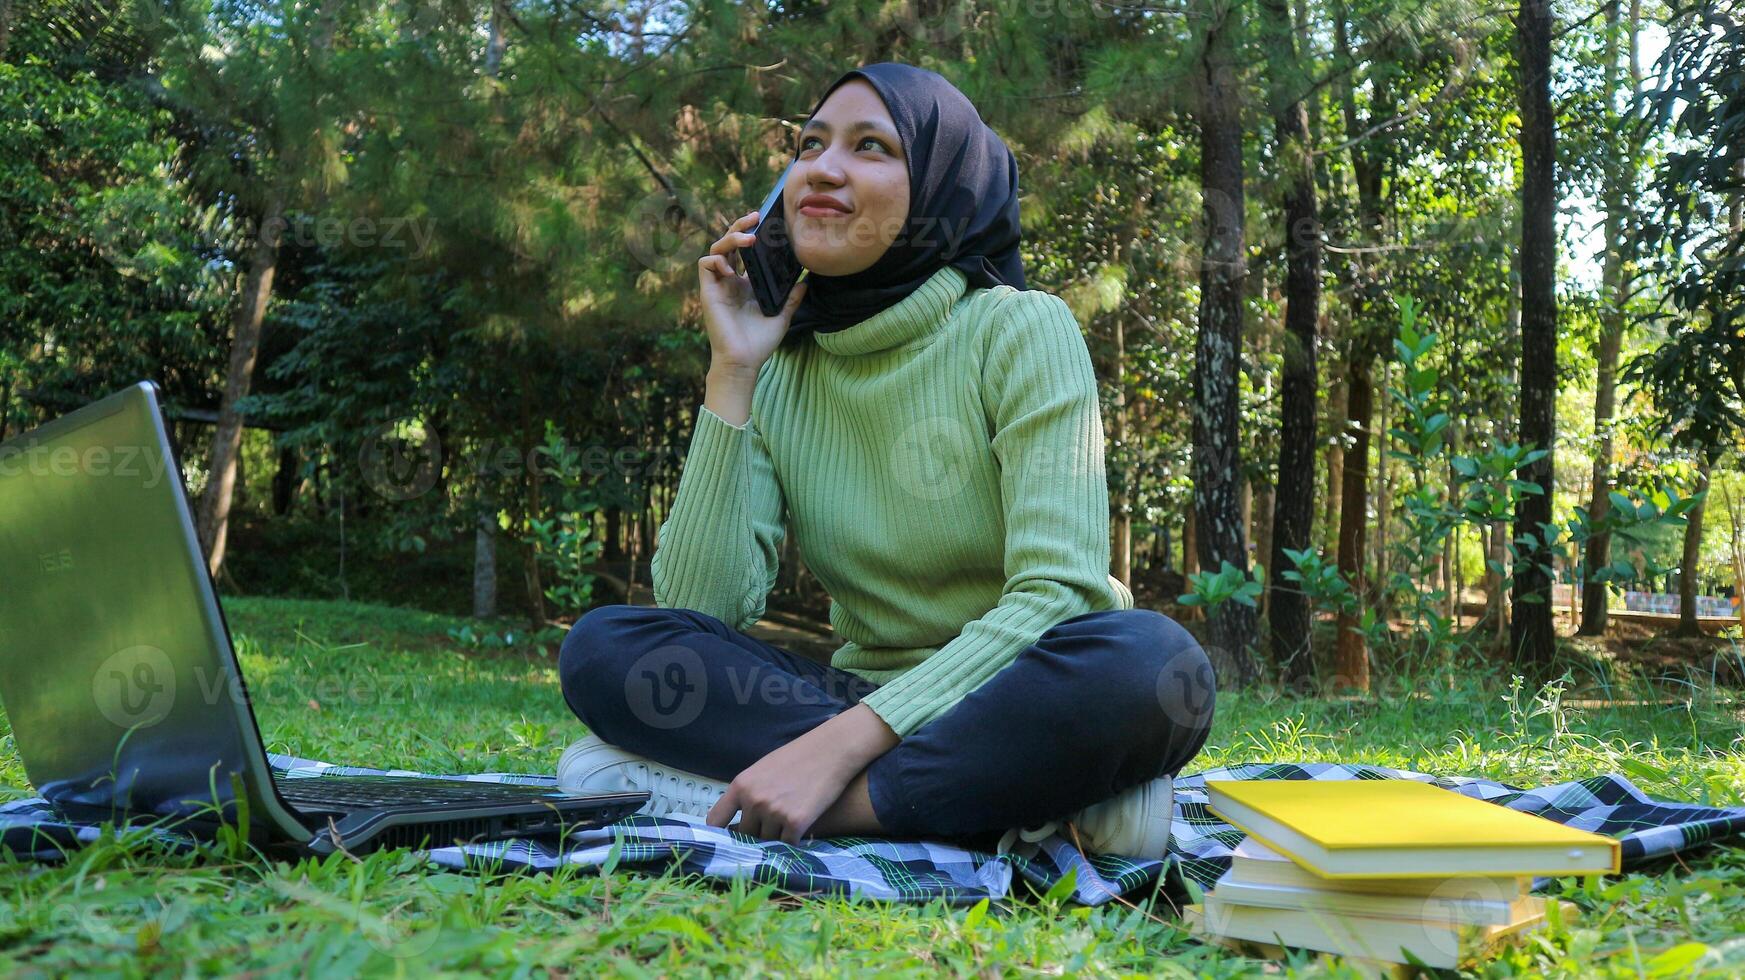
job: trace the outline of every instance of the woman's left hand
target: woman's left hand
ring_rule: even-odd
[[[724,828],[737,809],[741,817],[734,829],[758,838],[796,843],[837,799],[856,773],[846,772],[826,746],[810,744],[815,730],[771,752],[738,775],[708,813],[706,823]]]
[[[754,837],[796,844],[837,799],[858,773],[899,740],[865,705],[856,705],[770,753],[739,773],[705,817],[709,826],[726,827],[737,810],[742,816],[735,828]]]

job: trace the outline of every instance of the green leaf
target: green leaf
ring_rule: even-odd
[[[614,839],[608,850],[607,854],[600,867],[601,876],[609,876],[615,871],[621,859],[624,841],[622,837],[615,835]]]
[[[686,937],[704,945],[717,946],[718,942],[693,919],[674,913],[669,913],[654,918],[632,930],[639,934],[658,932],[670,933]]]
[[[1191,877],[1183,876],[1183,883],[1187,891],[1190,902],[1194,904],[1200,904],[1203,908],[1204,896],[1204,889],[1195,881]]]
[[[1076,888],[1076,878],[1077,866],[1069,867],[1063,876],[1047,889],[1044,895],[1044,902],[1057,903],[1075,894]]]
[[[975,931],[986,915],[989,905],[989,899],[985,897],[980,900],[966,913],[963,924],[963,931],[967,933]]]
[[[1647,779],[1665,783],[1673,781],[1671,773],[1664,769],[1652,765],[1630,756],[1621,755],[1616,758],[1616,764],[1628,774],[1641,779]]]
[[[1647,961],[1644,965],[1646,976],[1657,977],[1687,975],[1696,964],[1709,957],[1715,953],[1708,945],[1698,942],[1687,942],[1668,948]]]

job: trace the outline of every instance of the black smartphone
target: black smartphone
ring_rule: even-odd
[[[794,252],[786,220],[783,191],[794,160],[783,172],[759,209],[759,220],[754,232],[754,242],[739,251],[761,311],[766,316],[774,316],[783,308],[793,288],[804,272]]]

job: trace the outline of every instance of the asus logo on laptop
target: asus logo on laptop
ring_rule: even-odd
[[[59,551],[39,554],[39,563],[42,571],[46,573],[56,573],[69,571],[74,568],[74,560],[70,549],[63,549]]]

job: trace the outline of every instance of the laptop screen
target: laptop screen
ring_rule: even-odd
[[[194,533],[191,515],[150,385],[141,383],[0,446],[0,691],[18,750],[32,783],[56,805],[188,816],[232,803],[230,772],[246,773],[252,758],[264,771],[265,758]]]

